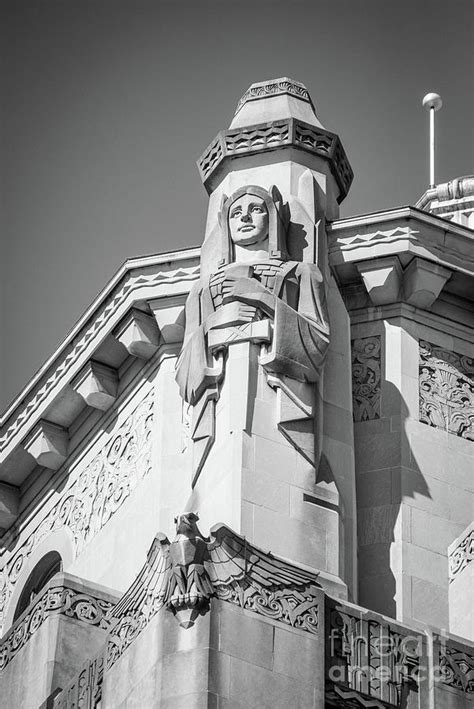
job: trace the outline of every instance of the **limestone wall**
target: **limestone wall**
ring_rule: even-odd
[[[355,325],[353,329],[353,363],[359,400],[355,404],[355,424],[358,524],[360,604],[407,621],[411,619],[447,628],[449,615],[448,592],[448,547],[471,520],[474,507],[472,442],[464,436],[462,396],[456,396],[463,388],[461,365],[462,357],[471,351],[471,344],[461,337],[462,329],[453,337],[453,328],[442,330],[407,317],[400,317]],[[361,379],[366,376],[366,391],[364,395]],[[427,355],[426,342],[434,345]],[[360,374],[359,366],[365,367],[364,374]]]

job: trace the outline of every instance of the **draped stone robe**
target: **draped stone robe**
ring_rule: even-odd
[[[318,381],[329,341],[329,326],[323,279],[320,270],[315,264],[275,259],[259,261],[251,265],[253,278],[257,279],[273,297],[274,309],[272,341],[267,353],[260,356],[260,362],[266,371],[304,382],[314,382]],[[176,378],[183,398],[188,403],[195,404],[209,385],[214,385],[223,371],[215,366],[215,361],[207,345],[206,319],[223,306],[223,282],[237,265],[230,264],[221,267],[211,276],[207,285],[196,284],[189,295],[186,307],[186,326],[183,347],[178,361]],[[254,302],[257,308],[255,320],[270,317],[257,307],[258,302]]]

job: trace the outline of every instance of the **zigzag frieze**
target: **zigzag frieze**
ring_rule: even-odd
[[[333,231],[329,230],[329,255],[332,260],[340,254],[351,254],[356,251],[381,246],[407,243],[415,250],[422,250],[439,259],[441,263],[454,264],[465,270],[474,266],[474,261],[465,247],[455,248],[454,243],[449,244],[444,240],[434,240],[431,232],[413,229],[409,226],[383,230],[378,230],[367,233],[353,233],[346,236],[338,230]],[[348,259],[354,258],[355,254]]]
[[[345,247],[345,251],[352,247],[356,247],[359,245],[376,240],[381,243],[391,243],[403,239],[409,238],[420,233],[419,231],[413,230],[409,227],[402,228],[398,227],[390,230],[373,232],[366,234],[357,234],[346,237],[338,237],[337,242]]]
[[[0,453],[6,448],[12,438],[28,425],[32,424],[31,416],[47,398],[60,380],[64,380],[64,385],[74,375],[73,364],[85,352],[106,328],[110,328],[110,321],[119,308],[124,304],[131,293],[139,289],[153,287],[162,283],[171,284],[179,282],[193,281],[198,277],[200,269],[198,265],[189,269],[180,269],[170,272],[162,272],[132,277],[116,292],[111,301],[105,305],[92,324],[81,337],[70,346],[67,353],[51,375],[38,390],[32,393],[19,413],[0,439]]]

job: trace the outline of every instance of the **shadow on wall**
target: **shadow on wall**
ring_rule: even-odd
[[[401,539],[408,540],[407,534],[401,527],[408,522],[402,516],[401,504],[403,499],[421,496],[431,499],[430,490],[411,450],[405,423],[409,415],[408,408],[398,389],[390,381],[382,381],[382,390],[378,401],[372,399],[370,411],[374,417],[370,420],[359,419],[355,424],[356,485],[358,518],[359,604],[394,618],[401,617],[402,571],[403,561]],[[367,416],[367,410],[357,406],[358,402],[355,394],[354,399],[354,417],[362,410],[362,416]]]

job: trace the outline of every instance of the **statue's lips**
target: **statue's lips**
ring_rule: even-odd
[[[239,227],[238,230],[239,231],[250,231],[255,229],[255,225],[244,225],[246,226]]]

